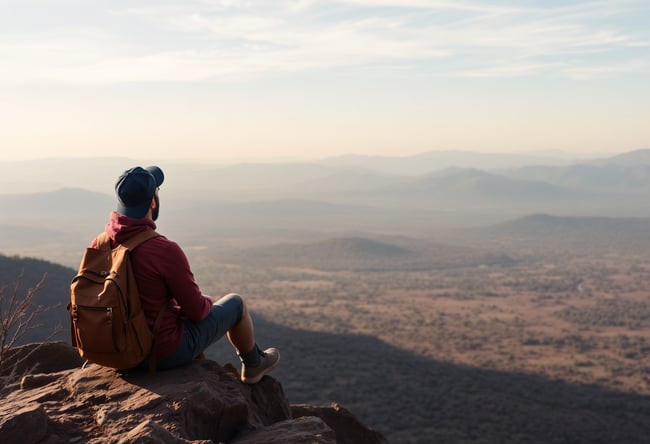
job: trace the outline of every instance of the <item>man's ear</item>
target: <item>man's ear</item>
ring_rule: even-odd
[[[150,207],[151,209],[156,208],[156,203],[155,196],[154,196],[151,201],[150,203]]]

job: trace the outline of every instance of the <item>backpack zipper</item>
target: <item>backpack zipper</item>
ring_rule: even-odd
[[[78,311],[80,307],[85,310],[98,311],[105,311],[106,315],[109,325],[112,324],[113,314],[113,307],[100,308],[98,307],[82,306],[75,304],[73,306],[73,310],[72,314],[75,321],[78,319]]]

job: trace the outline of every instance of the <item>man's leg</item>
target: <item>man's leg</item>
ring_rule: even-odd
[[[160,360],[157,366],[160,370],[188,364],[205,350],[209,346],[225,335],[231,329],[240,322],[243,314],[244,300],[237,294],[231,293],[214,302],[210,312],[206,318],[197,322],[185,320],[184,324],[182,341],[177,350],[169,356]]]
[[[158,363],[158,368],[163,369],[188,364],[214,342],[226,335],[242,361],[242,381],[250,384],[258,382],[263,376],[277,366],[279,362],[279,350],[272,348],[261,352],[255,341],[253,323],[244,300],[239,294],[231,293],[214,302],[212,309],[206,318],[198,322],[185,321],[183,340],[178,349],[171,355]]]
[[[251,351],[255,345],[254,328],[252,320],[249,314],[246,302],[240,296],[236,295],[241,301],[241,316],[238,323],[237,323],[227,331],[227,337],[236,350],[238,354],[245,353]],[[222,299],[214,304],[217,304],[224,299]],[[232,295],[229,295],[224,298],[230,297]]]
[[[230,341],[242,361],[241,380],[248,384],[253,384],[258,382],[266,374],[275,368],[279,363],[280,357],[279,350],[272,348],[267,349],[263,351],[259,349],[255,340],[254,329],[253,323],[248,311],[246,302],[240,298],[242,302],[242,312],[241,317],[238,323],[228,330],[227,334]]]

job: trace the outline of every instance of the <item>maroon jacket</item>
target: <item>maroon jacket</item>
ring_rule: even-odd
[[[183,332],[183,317],[193,321],[203,320],[211,310],[212,298],[202,294],[195,280],[186,256],[178,244],[163,237],[157,237],[146,241],[130,253],[131,261],[141,298],[142,307],[151,328],[163,304],[171,297],[172,303],[167,305],[156,338],[156,350],[158,361],[176,350],[181,343]],[[151,218],[133,219],[113,211],[104,231],[111,237],[113,245],[122,243],[132,236],[145,230],[156,229],[156,223]],[[90,245],[96,247],[96,240]]]

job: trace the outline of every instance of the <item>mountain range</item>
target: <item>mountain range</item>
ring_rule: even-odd
[[[544,214],[567,217],[650,218],[650,148],[607,157],[574,160],[558,156],[472,153],[468,152],[431,152],[413,156],[391,157],[347,156],[306,163],[256,163],[229,165],[182,162],[159,162],[167,176],[161,190],[162,216],[158,226],[174,239],[199,245],[205,242],[237,238],[244,244],[256,237],[267,237],[277,241],[303,236],[307,239],[323,239],[367,233],[443,238],[446,231],[487,226],[535,214]],[[136,164],[149,165],[157,162],[141,162],[123,158],[77,158],[73,159],[49,159],[15,162],[0,162],[0,209],[0,250],[8,254],[29,254],[43,250],[44,242],[51,250],[68,245],[76,252],[104,227],[108,214],[116,207],[113,187],[117,176],[125,169]],[[62,255],[47,257],[69,265],[76,265],[76,259]]]

